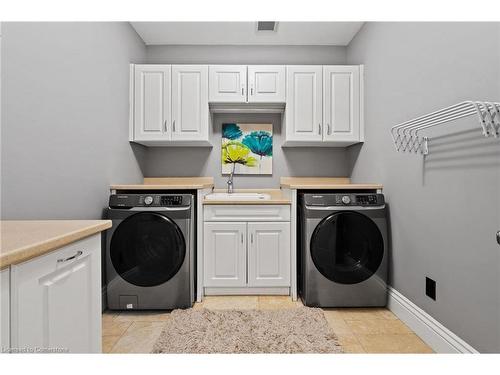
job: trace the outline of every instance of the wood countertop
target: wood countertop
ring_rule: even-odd
[[[117,184],[109,186],[111,190],[177,190],[175,189],[184,190],[193,190],[211,188],[214,186],[214,181],[213,177],[156,177],[152,178],[144,178],[143,184]]]
[[[379,184],[363,183],[351,183],[350,178],[344,177],[282,177],[280,180],[281,187],[285,188],[294,189],[347,189],[351,190],[358,189],[382,189],[383,185]]]
[[[234,192],[237,193],[249,193],[249,192],[270,194],[271,198],[268,200],[211,200],[204,199],[203,202],[204,205],[287,205],[291,204],[291,200],[285,196],[284,192],[279,189],[235,189]],[[214,189],[214,193],[222,193],[226,191],[225,189]]]
[[[23,262],[30,259],[44,254],[66,245],[110,228],[112,224],[110,220],[56,220],[32,221],[16,220],[14,221],[0,221],[0,232],[1,236],[0,243],[0,268]]]

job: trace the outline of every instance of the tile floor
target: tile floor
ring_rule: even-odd
[[[326,319],[338,337],[341,345],[346,353],[432,353],[432,349],[428,346],[390,311],[384,308],[344,308],[342,309],[323,309]],[[149,353],[161,332],[165,320],[169,318],[169,312],[105,312],[102,319],[103,325],[103,353]],[[214,296],[205,298],[203,303],[195,303],[194,309],[204,307],[210,309],[284,309],[300,306],[302,302],[293,302],[289,297],[279,296]]]

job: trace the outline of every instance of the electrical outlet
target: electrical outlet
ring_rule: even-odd
[[[426,295],[431,298],[431,299],[436,300],[436,281],[427,277],[426,278]]]

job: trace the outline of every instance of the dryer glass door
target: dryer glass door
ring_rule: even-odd
[[[354,284],[359,283],[369,278],[376,272],[382,261],[384,253],[383,237],[375,223],[366,216],[356,212],[338,212],[327,217],[320,222],[313,233],[310,246],[311,257],[315,266],[323,276],[332,281],[343,284]]]
[[[128,282],[134,285],[147,287],[159,285],[169,280],[178,272],[182,265],[186,254],[186,247],[184,238],[180,229],[172,220],[162,214],[142,212],[128,217],[117,227],[111,240],[110,249],[110,255],[112,263],[117,273]]]

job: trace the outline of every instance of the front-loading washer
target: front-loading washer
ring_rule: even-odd
[[[110,196],[107,218],[112,219],[112,228],[108,231],[106,239],[106,259],[107,305],[110,310],[123,310],[138,309],[145,310],[187,308],[194,304],[194,197],[190,194],[146,194],[116,194]]]
[[[384,198],[383,194],[367,193],[300,193],[299,198],[298,283],[299,295],[306,306],[327,307],[360,307],[387,306],[387,279],[388,261],[387,218]]]

